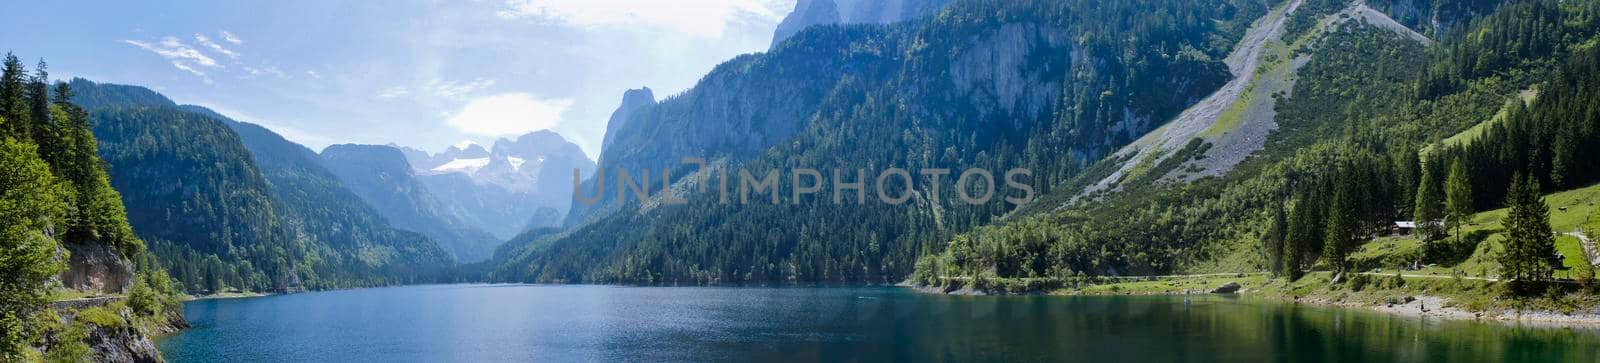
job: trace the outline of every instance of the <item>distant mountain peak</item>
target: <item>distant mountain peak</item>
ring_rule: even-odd
[[[656,100],[650,87],[643,87],[639,89],[631,89],[624,92],[622,101],[618,108],[614,111],[608,122],[605,134],[602,141],[602,151],[610,147],[614,141],[617,131],[623,129],[626,125],[631,114],[636,110],[642,107],[656,104]]]
[[[888,24],[925,16],[936,12],[954,0],[798,0],[793,11],[782,20],[775,30],[769,49],[775,49],[787,39],[809,27],[817,25],[844,24]]]

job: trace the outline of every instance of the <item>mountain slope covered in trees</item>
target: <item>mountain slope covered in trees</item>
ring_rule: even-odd
[[[1526,0],[1508,1],[1472,17],[1448,20],[1455,25],[1431,46],[1422,46],[1389,29],[1365,22],[1347,22],[1293,51],[1313,55],[1299,74],[1291,94],[1276,98],[1278,128],[1262,149],[1226,175],[1183,182],[1129,184],[1124,191],[1088,202],[1031,208],[1040,211],[952,238],[942,252],[919,260],[915,281],[933,285],[978,283],[982,289],[1023,277],[1058,283],[1086,276],[1224,271],[1271,271],[1294,277],[1314,268],[1345,272],[1360,268],[1351,254],[1373,237],[1388,232],[1393,222],[1415,220],[1422,228],[1451,227],[1477,212],[1529,200],[1525,192],[1509,201],[1505,196],[1514,184],[1569,188],[1597,182],[1593,157],[1600,149],[1595,70],[1600,61],[1596,37],[1600,24],[1600,3]],[[1443,238],[1454,231],[1423,231],[1425,252],[1406,263],[1456,265],[1460,251],[1473,252],[1482,239]],[[1478,137],[1462,144],[1443,141],[1482,124]],[[1440,1],[1447,10],[1468,5]],[[1526,261],[1545,269],[1546,260]],[[1306,12],[1317,23],[1318,12]]]
[[[504,256],[494,279],[517,281],[735,283],[819,281],[892,281],[909,275],[915,256],[938,251],[937,242],[1002,215],[1013,207],[999,198],[974,207],[955,202],[955,173],[937,182],[916,180],[914,201],[903,205],[830,203],[826,192],[795,203],[789,193],[787,170],[794,168],[869,170],[864,178],[846,172],[845,182],[869,178],[892,166],[911,170],[987,168],[999,174],[1013,168],[1030,167],[1036,192],[1043,193],[1082,171],[1087,164],[1144,133],[1221,85],[1229,75],[1221,61],[1251,22],[1267,12],[1268,4],[1257,1],[1158,1],[1154,2],[1032,1],[960,1],[925,19],[889,25],[817,26],[801,32],[768,53],[742,56],[718,66],[691,91],[633,110],[602,152],[600,171],[612,174],[603,203],[618,203],[616,173],[651,171],[654,190],[661,190],[661,170],[669,169],[675,182],[695,171],[679,163],[682,157],[703,157],[717,170],[748,170],[755,175],[784,169],[786,178],[779,184],[780,204],[721,205],[713,193],[690,194],[687,206],[629,199],[618,211]],[[593,183],[582,192],[594,194]]]
[[[82,89],[85,103],[91,105],[97,135],[114,183],[130,207],[134,230],[151,242],[153,252],[188,292],[218,292],[229,289],[253,291],[364,286],[439,280],[453,262],[448,253],[426,236],[396,229],[341,184],[313,152],[256,125],[233,121],[201,107],[176,105],[159,94],[140,87],[103,84],[74,79],[73,89]]]

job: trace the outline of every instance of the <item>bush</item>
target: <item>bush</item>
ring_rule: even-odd
[[[153,316],[161,313],[163,308],[160,297],[149,285],[145,280],[145,275],[136,277],[128,295],[128,306],[134,310],[138,315],[147,316]]]
[[[119,314],[115,312],[109,307],[95,307],[84,309],[77,312],[76,320],[82,322],[105,328],[120,328],[124,325],[124,321]]]
[[[1352,273],[1347,282],[1352,291],[1360,291],[1373,282],[1371,277],[1365,274],[1356,273]]]
[[[90,361],[92,357],[91,349],[85,341],[87,334],[86,328],[82,324],[73,323],[62,326],[57,332],[54,339],[55,343],[47,349],[49,362],[83,362]]]

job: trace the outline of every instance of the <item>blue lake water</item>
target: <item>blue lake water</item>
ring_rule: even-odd
[[[1519,327],[1503,324],[1416,319],[1362,311],[1314,307],[1220,296],[1086,297],[1013,296],[985,297],[930,295],[894,287],[740,288],[504,285],[433,285],[334,291],[254,298],[190,301],[184,306],[193,328],[157,341],[166,359],[176,362],[251,361],[403,362],[602,361],[656,362],[663,361],[1043,361],[1124,362],[1220,361],[1227,362],[1290,361],[1384,362],[1389,361],[1468,362],[1472,361],[1593,362],[1600,360],[1600,329]]]

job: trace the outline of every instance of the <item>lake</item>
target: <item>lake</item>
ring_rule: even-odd
[[[1084,362],[1261,361],[1409,361],[1464,362],[1470,361],[1593,362],[1600,358],[1600,330],[1589,328],[1539,328],[1475,322],[1424,320],[1356,310],[1315,307],[1218,295],[1098,297],[1023,296],[987,297],[931,295],[896,287],[744,288],[505,285],[432,285],[334,291],[239,299],[198,300],[185,303],[186,314],[193,328],[157,342],[166,359],[176,362],[239,361],[426,362],[451,361],[750,361],[1080,361]]]

